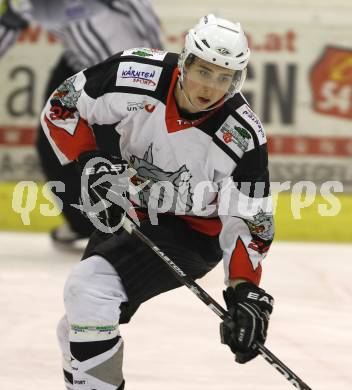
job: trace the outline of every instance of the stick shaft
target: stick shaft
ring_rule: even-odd
[[[223,320],[228,319],[232,320],[227,311],[216,301],[200,286],[181,269],[166,255],[147,237],[142,233],[134,223],[125,216],[122,218],[122,225],[127,232],[135,235],[151,249],[155,252],[158,256],[169,268],[174,275],[181,283],[187,287],[217,315]],[[260,355],[272,366],[280,373],[295,387],[300,390],[313,390],[306,384],[292,371],[262,344],[257,343],[257,345]]]

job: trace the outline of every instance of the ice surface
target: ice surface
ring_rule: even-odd
[[[265,262],[262,284],[276,299],[267,346],[275,354],[315,390],[350,390],[352,378],[351,366],[352,362],[352,245],[275,243]],[[121,332],[126,342],[124,368],[127,390],[272,390],[295,389],[288,382],[260,357],[244,366],[236,365],[229,350],[219,342],[218,318],[185,287],[158,297],[144,304],[137,313],[130,324],[121,326]],[[80,253],[58,251],[52,246],[46,234],[0,233],[0,301],[2,316],[0,323],[0,390],[64,390],[60,366],[60,356],[55,333],[56,324],[63,312],[62,293],[64,282],[73,264],[79,261]],[[223,272],[221,264],[199,283],[222,304]]]

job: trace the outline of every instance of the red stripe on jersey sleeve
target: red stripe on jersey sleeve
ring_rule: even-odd
[[[256,269],[254,270],[247,251],[241,239],[242,238],[237,238],[236,246],[232,254],[229,266],[229,278],[234,279],[239,278],[247,280],[259,285],[261,277],[262,269],[260,263]]]
[[[97,149],[96,148],[96,143],[94,135],[92,130],[89,126],[86,120],[80,118],[78,121],[73,135],[72,135],[62,128],[57,126],[53,123],[45,116],[45,121],[49,129],[51,137],[61,152],[71,161],[75,159],[83,152]]]

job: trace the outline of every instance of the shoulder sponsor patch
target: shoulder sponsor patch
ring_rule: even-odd
[[[129,49],[124,51],[121,55],[121,57],[126,56],[135,56],[143,58],[147,58],[155,60],[160,61],[164,60],[165,56],[166,56],[167,52],[162,50],[147,48],[135,48],[133,49]]]
[[[241,106],[236,110],[251,127],[255,130],[258,135],[259,144],[262,144],[266,142],[266,137],[263,126],[261,122],[255,114],[249,107],[249,106],[245,104]]]
[[[160,77],[162,71],[162,67],[145,64],[138,63],[134,62],[121,62],[118,69],[117,73],[116,86],[123,86],[139,88],[154,91],[156,90]]]
[[[250,133],[245,129],[230,115],[217,131],[215,135],[240,157],[242,156],[244,152],[252,147],[253,143]]]

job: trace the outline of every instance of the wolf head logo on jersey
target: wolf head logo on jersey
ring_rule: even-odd
[[[264,212],[263,210],[259,210],[257,214],[254,215],[252,221],[247,220],[245,221],[249,229],[251,234],[260,238],[266,241],[273,239],[274,231],[272,215]]]
[[[264,212],[263,210],[259,210],[253,217],[253,220],[243,220],[247,225],[252,236],[252,241],[248,244],[248,248],[265,256],[268,251],[274,236],[274,229],[273,218],[272,214]]]
[[[77,91],[75,88],[74,83],[76,76],[75,76],[68,79],[62,84],[59,86],[53,95],[51,102],[53,106],[59,103],[59,105],[63,106],[69,110],[75,111],[77,102],[81,94],[81,90]]]
[[[174,193],[170,194],[166,191],[160,194],[161,198],[159,199],[159,203],[163,202],[165,197],[170,197],[173,199],[172,210],[176,210],[182,213],[191,210],[193,204],[190,180],[191,179],[191,175],[186,165],[181,166],[177,171],[171,172],[167,172],[153,164],[153,155],[152,151],[153,145],[151,142],[142,159],[132,154],[130,161],[136,172],[136,177],[142,182],[149,179],[148,189],[154,184],[160,182],[168,182],[172,184]],[[150,194],[149,191],[140,191],[139,196],[142,207],[148,207],[149,198]]]

